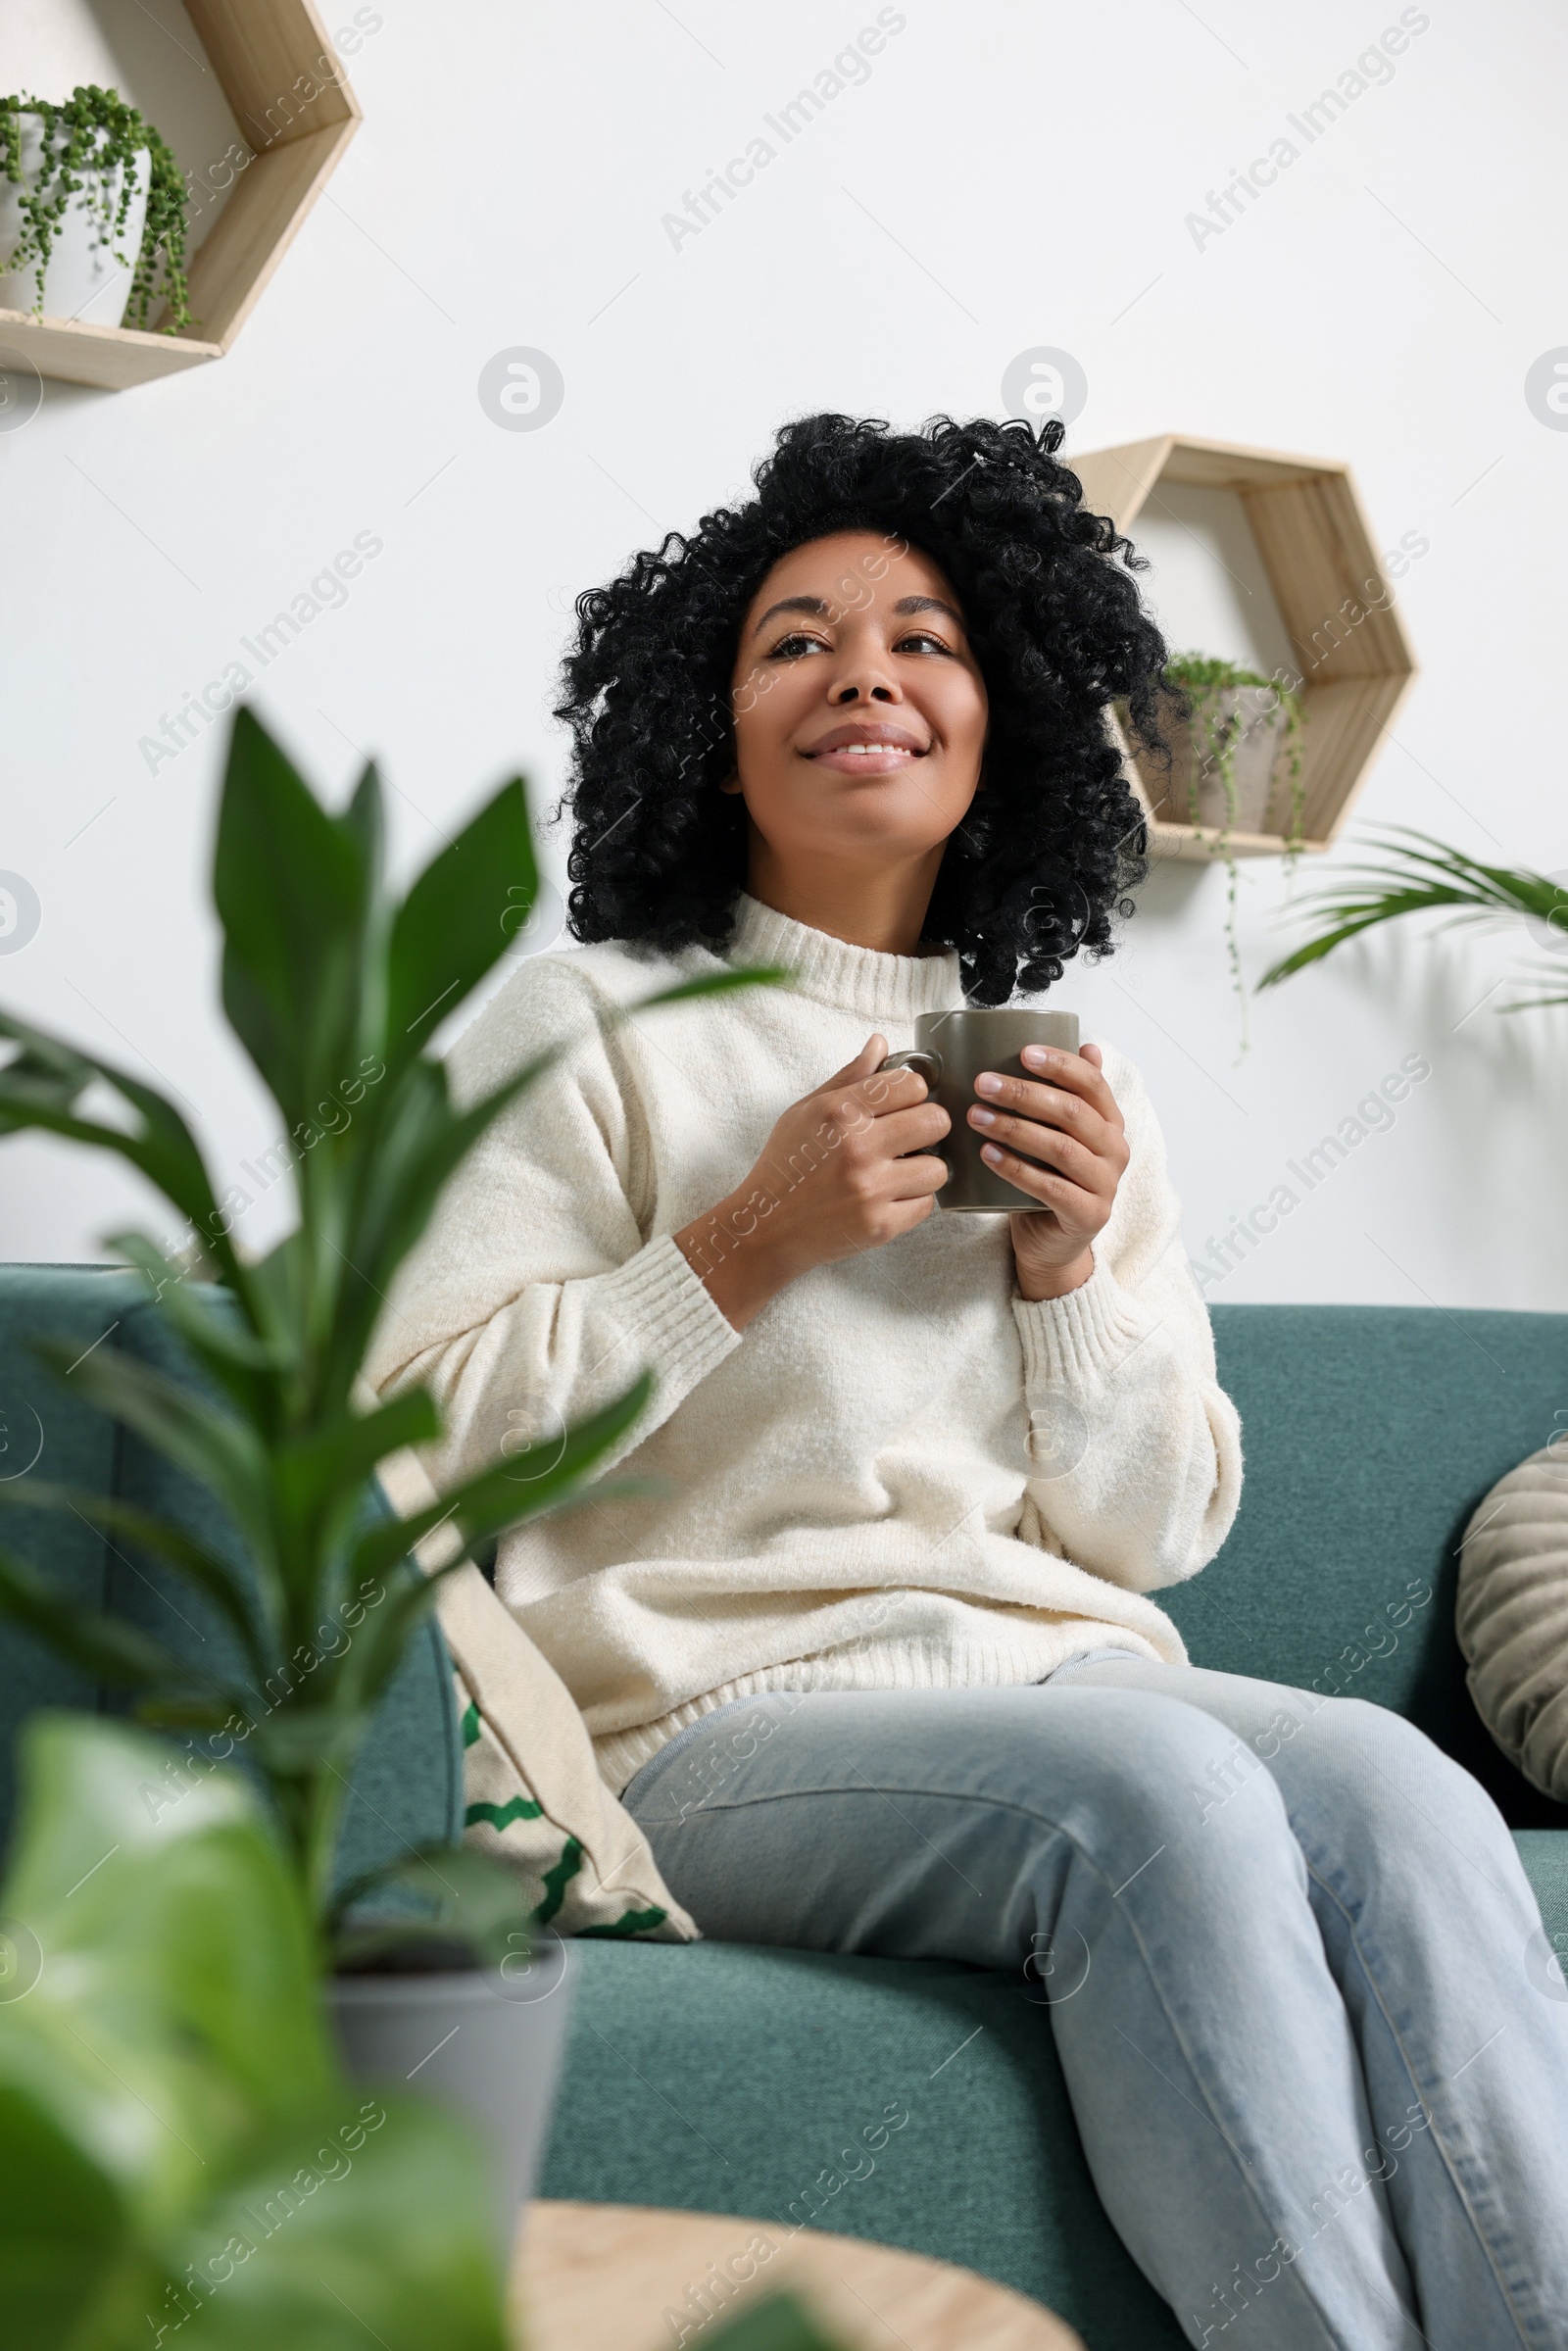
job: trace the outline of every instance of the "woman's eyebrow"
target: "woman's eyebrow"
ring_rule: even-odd
[[[819,617],[828,617],[831,609],[826,600],[811,595],[797,595],[774,604],[762,614],[754,629],[754,636],[760,633],[769,619],[781,612],[798,612]]]
[[[923,612],[938,612],[946,614],[961,628],[963,624],[962,615],[954,608],[942,600],[926,596],[909,596],[899,601],[893,609],[897,614],[906,615]]]

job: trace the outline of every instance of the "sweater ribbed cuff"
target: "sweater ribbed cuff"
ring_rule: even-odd
[[[1098,1261],[1088,1281],[1059,1298],[1037,1301],[1014,1298],[1013,1308],[1022,1343],[1026,1392],[1045,1386],[1070,1387],[1110,1375],[1155,1326],[1146,1308],[1119,1284],[1107,1266]]]
[[[727,1319],[670,1236],[660,1236],[614,1271],[595,1278],[598,1304],[626,1332],[638,1355],[656,1374],[666,1412],[741,1342],[741,1335]]]

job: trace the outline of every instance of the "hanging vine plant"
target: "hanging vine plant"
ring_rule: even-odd
[[[160,298],[169,306],[170,321],[161,331],[172,334],[192,323],[185,269],[187,227],[185,184],[175,158],[161,134],[112,89],[80,84],[64,103],[17,95],[0,98],[0,171],[19,191],[22,235],[2,267],[9,272],[33,269],[36,278],[35,315],[41,315],[45,274],[72,200],[82,194],[98,234],[95,240],[133,273],[124,323],[145,331]],[[137,158],[144,149],[151,160],[145,225],[133,260],[122,249],[137,188]],[[39,120],[42,152],[35,171],[24,171],[23,142],[24,117]]]
[[[1227,874],[1226,949],[1232,980],[1241,1011],[1241,1053],[1248,1051],[1247,996],[1238,936],[1239,864],[1230,847],[1238,810],[1235,758],[1245,734],[1239,710],[1225,708],[1223,695],[1241,689],[1260,689],[1272,694],[1285,721],[1279,751],[1286,755],[1290,801],[1284,840],[1285,871],[1292,874],[1303,845],[1304,791],[1301,781],[1300,734],[1307,717],[1300,688],[1218,658],[1190,653],[1173,656],[1163,672],[1165,687],[1178,699],[1194,731],[1193,754],[1189,765],[1189,822],[1201,833],[1199,790],[1202,776],[1216,775],[1224,796],[1225,817],[1210,842],[1215,856],[1224,862]]]

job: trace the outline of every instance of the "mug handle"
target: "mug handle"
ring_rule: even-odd
[[[925,1049],[906,1049],[889,1054],[879,1066],[879,1073],[912,1067],[924,1079],[929,1093],[934,1095],[941,1076],[942,1064],[939,1054]]]

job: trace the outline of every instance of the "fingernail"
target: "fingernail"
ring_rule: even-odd
[[[1048,1069],[1054,1057],[1053,1049],[1035,1045],[1023,1047],[1020,1058],[1029,1066]]]
[[[976,1077],[975,1086],[977,1093],[996,1097],[1002,1093],[1004,1082],[1001,1076],[993,1072],[985,1072]]]
[[[1003,1156],[1001,1150],[993,1144],[987,1144],[982,1147],[981,1155],[984,1160],[992,1164],[1000,1164]]]
[[[978,1127],[990,1127],[996,1123],[996,1113],[990,1110],[977,1105],[970,1110],[969,1115],[971,1122]]]

